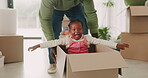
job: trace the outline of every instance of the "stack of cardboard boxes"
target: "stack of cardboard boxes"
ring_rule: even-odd
[[[5,57],[5,63],[16,62],[23,61],[23,36],[16,35],[16,27],[17,25],[16,20],[17,22],[16,10],[12,9],[0,9],[0,51],[2,51],[2,53]]]
[[[129,18],[130,16],[129,21],[129,32],[123,33],[121,35],[121,43],[127,43],[129,44],[129,48],[125,50],[121,51],[121,55],[125,58],[130,59],[141,60],[148,61],[148,6],[131,6],[128,8]]]

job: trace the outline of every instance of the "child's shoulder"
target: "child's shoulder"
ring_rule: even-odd
[[[93,37],[91,35],[87,34],[83,36],[87,37]]]
[[[95,38],[88,34],[87,35],[83,35],[85,36],[87,40],[91,40]]]

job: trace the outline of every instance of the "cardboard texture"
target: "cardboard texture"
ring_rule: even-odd
[[[125,33],[125,32],[121,34],[121,43],[128,43],[129,44],[129,48],[125,49],[126,50],[121,50],[121,54],[124,58],[128,59],[132,59],[139,60],[148,61],[148,48],[147,50],[148,46],[148,34],[137,34]]]
[[[0,52],[0,67],[1,69],[4,65],[4,60],[5,56],[3,56],[1,50]]]
[[[5,56],[0,55],[0,67],[1,69],[4,65],[4,60]]]
[[[18,62],[23,61],[23,36],[16,36],[18,35],[12,36],[8,36],[0,35],[0,49],[5,57],[5,63]]]
[[[66,66],[66,77],[64,78],[118,78],[118,68],[120,68],[127,67],[127,66],[124,60],[120,54],[121,53],[116,52],[113,50],[107,47],[99,45],[97,45],[97,53],[91,53],[75,54],[66,54],[61,47],[57,47],[57,72],[59,76],[58,78],[63,78],[64,73],[64,69]],[[101,52],[98,51],[100,50]],[[103,51],[104,49],[104,53]]]
[[[130,6],[128,9],[128,13],[130,14],[129,23],[130,23],[129,26],[129,32],[132,33],[148,33],[148,21],[147,23],[148,19],[148,6]]]

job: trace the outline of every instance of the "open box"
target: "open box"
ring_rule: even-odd
[[[100,45],[96,45],[96,53],[91,53],[75,54],[66,54],[62,48],[58,46],[57,49],[57,71],[58,77],[56,78],[64,78],[64,70],[66,66],[66,73],[65,78],[118,78],[118,68],[128,67],[127,66],[127,65],[123,58],[122,57],[119,52],[117,52],[112,49],[105,46]]]
[[[148,33],[148,6],[131,6],[128,8],[128,12],[129,18],[127,19],[129,24],[128,23],[128,28],[130,33]]]

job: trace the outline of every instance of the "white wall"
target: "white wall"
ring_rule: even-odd
[[[0,0],[0,9],[3,8],[7,8],[7,0]]]
[[[0,35],[16,35],[16,29],[17,23],[17,19],[16,16],[17,18],[16,14],[16,10],[15,9],[11,9],[7,8],[7,0],[0,0]]]

